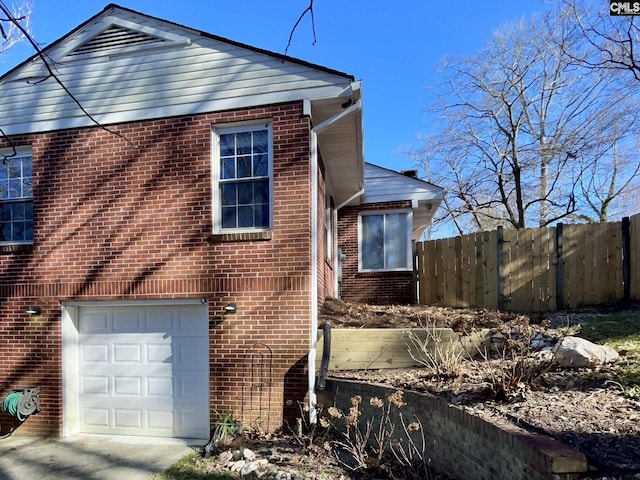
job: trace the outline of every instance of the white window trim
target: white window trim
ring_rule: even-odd
[[[32,162],[31,166],[32,170],[32,183],[33,181],[33,155],[31,146],[17,146],[14,148],[6,148],[0,149],[0,159],[6,157],[13,158],[30,157]],[[35,240],[23,240],[21,241],[0,241],[0,246],[17,245],[33,245]],[[33,233],[35,238],[35,219],[34,217],[32,227],[34,231]],[[31,202],[34,202],[33,184],[32,186],[32,191]]]
[[[328,194],[325,194],[325,224],[326,234],[325,232],[326,240],[325,251],[327,260],[330,261],[333,259],[334,231],[334,211],[332,207],[332,196]]]
[[[376,210],[359,212],[358,217],[358,272],[400,272],[413,271],[412,227],[413,223],[413,211],[410,209],[392,209],[388,210]],[[362,242],[363,238],[362,231],[362,216],[396,214],[399,213],[404,213],[407,217],[407,238],[408,242],[407,247],[407,254],[406,263],[407,267],[402,268],[398,268],[367,269],[363,268],[362,255]]]
[[[273,165],[274,161],[273,154],[273,133],[272,122],[269,118],[259,121],[227,123],[214,125],[212,129],[212,150],[211,154],[212,162],[212,191],[213,233],[216,234],[239,233],[251,233],[269,231],[273,229],[274,215],[274,184]],[[268,130],[268,137],[269,147],[268,151],[269,159],[268,171],[269,181],[269,218],[268,227],[264,228],[238,228],[234,229],[226,228],[222,228],[220,188],[220,135],[230,133],[238,133],[265,128]]]

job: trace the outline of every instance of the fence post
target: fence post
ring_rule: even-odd
[[[556,310],[562,310],[564,307],[564,275],[563,252],[563,223],[558,223],[556,227],[556,304]]]
[[[417,254],[416,241],[412,239],[411,243],[413,264],[413,268],[412,271],[413,275],[413,279],[411,283],[411,298],[412,304],[418,304],[418,277],[419,279],[418,271],[418,261]]]
[[[504,272],[503,249],[504,238],[503,235],[503,226],[498,226],[496,231],[497,239],[496,243],[497,251],[497,306],[498,310],[503,310],[505,301],[504,290]]]
[[[631,264],[630,257],[631,253],[630,234],[630,217],[622,217],[622,238],[623,260],[623,297],[625,302],[629,302],[631,295],[630,296],[631,289]]]

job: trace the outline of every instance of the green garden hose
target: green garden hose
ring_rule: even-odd
[[[13,392],[5,397],[2,406],[2,411],[16,418],[22,423],[27,417],[22,415],[18,407],[18,406],[23,394],[19,392]]]

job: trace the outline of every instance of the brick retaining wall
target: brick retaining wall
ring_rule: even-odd
[[[405,391],[404,398],[407,405],[402,408],[403,417],[409,421],[417,418],[422,424],[426,439],[426,456],[434,471],[444,473],[453,478],[463,480],[571,480],[580,478],[580,473],[587,471],[587,462],[584,455],[549,437],[529,432],[510,424],[490,423],[429,395]],[[374,417],[375,413],[368,400],[373,397],[385,399],[394,389],[358,382],[329,379],[325,391],[319,393],[320,402],[326,406],[334,405],[344,412],[348,411],[353,397],[359,394],[362,398],[361,408],[364,416]]]

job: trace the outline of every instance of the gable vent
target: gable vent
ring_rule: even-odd
[[[164,42],[164,40],[155,36],[146,33],[125,28],[116,25],[112,25],[101,33],[81,45],[72,51],[69,55],[74,56],[93,53],[103,54],[126,47],[155,44]]]

